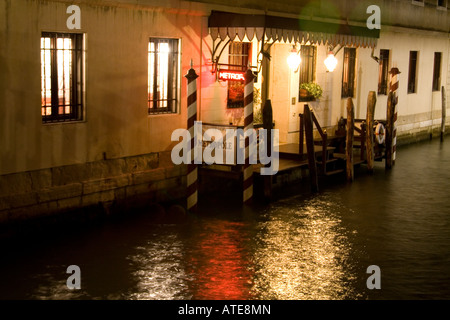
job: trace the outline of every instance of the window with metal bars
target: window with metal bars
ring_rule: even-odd
[[[301,55],[301,62],[299,78],[299,82],[300,84],[304,83],[315,82],[316,58],[316,46],[306,45],[302,45],[300,53]]]
[[[78,121],[83,120],[83,109],[84,63],[83,34],[43,32],[41,36],[41,113],[43,123],[48,123],[72,121]]]
[[[447,0],[437,0],[437,6],[440,7],[447,8]]]
[[[342,79],[341,97],[343,98],[354,97],[354,93],[355,85],[354,87],[355,80],[356,58],[356,48],[344,48],[343,72]]]
[[[388,92],[389,70],[389,57],[390,51],[388,50],[381,49],[380,52],[379,69],[378,90],[378,94],[388,95]]]
[[[178,96],[179,50],[179,39],[155,38],[150,38],[148,50],[148,114],[177,113]]]
[[[409,67],[408,78],[408,94],[412,93],[416,93],[417,89],[416,87],[417,83],[416,79],[417,77],[417,67],[418,51],[410,51]]]
[[[228,70],[242,71],[245,72],[248,68],[250,62],[251,64],[251,43],[239,42],[230,42],[229,49],[229,63]],[[244,107],[244,81],[228,80],[228,85],[227,108],[240,108]]]
[[[441,90],[440,86],[441,80],[441,61],[442,53],[440,52],[435,52],[434,55],[434,62],[433,75],[433,79],[432,90],[435,91],[439,91]]]

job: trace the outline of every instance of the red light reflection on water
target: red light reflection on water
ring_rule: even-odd
[[[237,222],[217,221],[213,221],[199,237],[199,241],[195,246],[194,252],[190,256],[188,252],[186,258],[188,275],[196,280],[189,283],[190,289],[193,295],[192,299],[204,300],[202,299],[217,300],[245,300],[253,298],[250,293],[252,285],[253,273],[250,266],[247,249],[248,233],[245,232],[243,223]]]

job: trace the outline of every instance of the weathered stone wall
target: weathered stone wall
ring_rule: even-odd
[[[65,166],[0,176],[0,223],[18,222],[51,215],[69,210],[101,205],[105,206],[124,203],[124,200],[137,206],[140,203],[149,203],[178,200],[185,196],[186,172],[185,166],[173,166],[170,160],[170,151],[117,159],[109,159],[82,164]]]

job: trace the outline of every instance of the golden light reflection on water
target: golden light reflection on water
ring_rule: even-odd
[[[357,299],[361,297],[355,290],[356,273],[349,260],[352,254],[351,230],[347,230],[342,224],[338,212],[346,209],[331,201],[327,201],[326,195],[307,201],[292,199],[278,202],[267,209],[257,221],[230,221],[223,219],[206,219],[189,226],[185,233],[191,235],[186,239],[181,232],[168,232],[164,237],[150,241],[147,246],[137,247],[134,254],[128,257],[136,285],[128,299],[156,299],[160,300],[179,299],[212,300],[216,299],[227,300],[268,299],[286,300]]]
[[[255,274],[253,293],[261,299],[298,300],[315,299],[342,299],[349,298],[348,285],[354,279],[345,263],[350,254],[351,248],[348,240],[338,218],[334,215],[328,206],[332,205],[325,200],[314,199],[295,209],[289,201],[279,202],[277,207],[273,207],[269,214],[273,217],[262,223],[258,236],[259,248],[254,254]]]
[[[184,247],[182,242],[177,233],[173,233],[165,236],[164,241],[149,241],[147,246],[136,247],[134,254],[127,257],[131,266],[131,275],[134,279],[136,284],[132,291],[127,298],[133,300],[163,300],[186,299],[187,283],[189,279],[186,275],[184,268],[182,264]]]

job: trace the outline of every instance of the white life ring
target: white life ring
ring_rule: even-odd
[[[385,128],[383,124],[382,123],[378,123],[376,127],[375,133],[376,137],[376,142],[377,140],[378,144],[383,144],[385,140]]]

